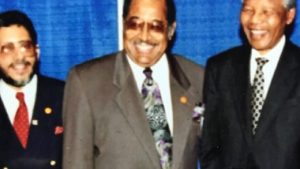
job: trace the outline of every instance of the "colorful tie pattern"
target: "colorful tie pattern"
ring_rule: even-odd
[[[257,66],[256,72],[254,78],[252,89],[251,103],[252,117],[252,131],[253,135],[255,135],[259,120],[261,115],[261,111],[264,103],[264,96],[263,98],[264,90],[264,74],[262,70],[264,65],[268,62],[268,60],[264,58],[256,58]]]
[[[160,161],[162,168],[163,169],[171,169],[172,153],[172,139],[169,128],[166,118],[165,112],[159,88],[157,84],[152,78],[152,71],[149,67],[144,70],[144,75],[145,73],[146,77],[142,86],[142,93],[144,101],[146,116],[148,120],[155,142],[157,151],[160,156]]]
[[[19,101],[19,106],[16,113],[14,120],[13,126],[17,136],[23,148],[26,149],[27,145],[27,142],[29,134],[29,119],[28,114],[27,107],[24,100],[24,95],[22,92],[18,92],[16,95],[16,97]]]

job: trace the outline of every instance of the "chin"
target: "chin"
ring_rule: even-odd
[[[17,87],[19,88],[24,86],[29,83],[33,76],[35,74],[33,73],[31,74],[27,77],[17,78],[12,77],[8,75],[2,75],[2,77],[3,81],[4,81],[8,84],[12,86]]]

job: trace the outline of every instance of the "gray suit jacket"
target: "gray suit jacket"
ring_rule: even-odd
[[[118,53],[106,56],[92,60],[78,66],[71,70],[68,78],[65,92],[64,109],[64,123],[65,127],[63,165],[64,169],[160,169],[159,157],[155,147],[154,140],[144,113],[143,102],[127,60],[123,52]],[[192,120],[192,112],[195,104],[202,101],[202,95],[203,69],[197,65],[181,57],[175,56],[170,56],[169,58],[171,76],[170,77],[172,101],[173,103],[174,136],[173,141],[173,169],[192,169],[196,167],[199,133],[199,124]],[[184,96],[188,98],[188,102],[184,104],[180,102],[180,96]]]

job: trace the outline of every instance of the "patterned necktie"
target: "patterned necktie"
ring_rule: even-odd
[[[142,93],[143,97],[146,116],[148,120],[155,142],[156,148],[160,157],[160,161],[162,168],[163,169],[171,169],[172,151],[172,139],[167,121],[165,112],[159,88],[157,84],[152,78],[152,71],[150,68],[146,68],[143,73],[147,76],[143,83],[142,88]]]
[[[259,119],[261,115],[261,111],[264,103],[263,93],[264,95],[264,74],[262,70],[264,65],[268,62],[268,60],[264,58],[256,58],[257,66],[256,72],[254,78],[252,89],[251,103],[252,119],[252,131],[253,135],[255,135],[258,124]]]
[[[16,97],[19,101],[19,106],[16,113],[14,120],[13,126],[17,136],[23,148],[26,149],[27,145],[27,142],[29,134],[29,119],[28,114],[27,107],[24,100],[24,95],[22,92],[18,92],[16,95]]]

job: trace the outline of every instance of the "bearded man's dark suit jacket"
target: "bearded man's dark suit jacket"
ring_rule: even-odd
[[[209,59],[207,65],[204,92],[206,107],[203,135],[203,147],[202,169],[300,169],[300,63],[300,49],[288,40],[285,45],[275,72],[267,95],[265,100],[256,134],[254,137],[251,131],[251,124],[252,116],[250,108],[250,75],[249,70],[250,54],[251,48],[246,46],[234,48]]]
[[[145,115],[142,97],[138,89],[126,56],[122,52],[102,57],[77,66],[70,73],[66,85],[64,105],[64,127],[65,125],[63,168],[66,169],[161,169],[159,158],[155,145],[154,140]],[[173,138],[173,169],[195,169],[196,167],[199,134],[199,124],[192,120],[193,107],[202,100],[202,95],[203,69],[197,65],[181,57],[175,56],[169,56],[168,59],[170,67],[170,84],[173,107],[174,135]],[[179,102],[182,97],[187,97],[187,103]]]
[[[63,130],[62,125],[62,102],[64,82],[43,76],[38,76],[36,99],[32,119],[30,126],[28,143],[26,150],[22,148],[7,114],[2,99],[0,102],[0,168],[7,169],[61,169],[62,147],[62,134]]]

